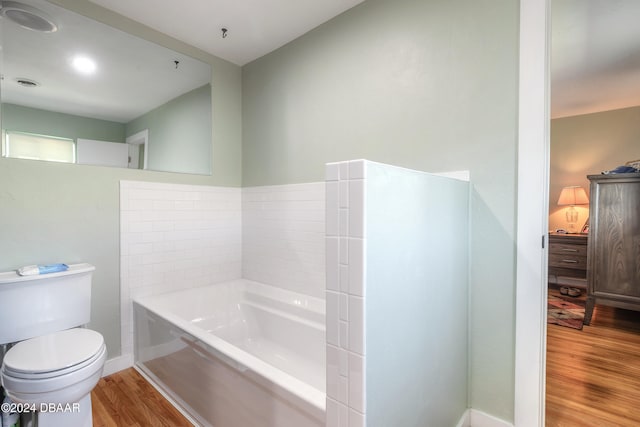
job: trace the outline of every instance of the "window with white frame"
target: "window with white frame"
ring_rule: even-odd
[[[7,157],[25,159],[41,160],[70,163],[75,163],[76,155],[76,147],[73,139],[62,138],[43,135],[39,135],[20,132],[6,131],[5,138],[5,146],[4,155]]]

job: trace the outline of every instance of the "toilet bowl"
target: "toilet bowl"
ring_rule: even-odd
[[[87,427],[92,425],[90,393],[100,379],[106,357],[106,348],[103,337],[97,332],[87,329],[77,328],[53,333],[19,342],[6,353],[0,372],[2,384],[7,394],[14,402],[26,404],[30,408],[34,408],[38,413],[38,427],[79,426]]]
[[[90,392],[100,379],[106,358],[106,347],[101,333],[80,327],[90,322],[92,274],[96,267],[86,263],[68,264],[67,270],[44,274],[22,275],[15,271],[0,272],[0,345],[11,346],[1,361],[0,379],[7,395],[15,402],[35,410],[38,427],[92,427],[91,401]]]

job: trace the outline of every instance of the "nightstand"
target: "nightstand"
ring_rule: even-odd
[[[586,288],[587,268],[587,253],[588,235],[584,234],[571,234],[549,233],[549,255],[548,270],[549,276],[561,276],[586,280],[584,285]]]

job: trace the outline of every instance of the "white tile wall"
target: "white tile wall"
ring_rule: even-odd
[[[241,188],[186,185],[130,181],[120,181],[121,272],[121,327],[122,355],[130,355],[133,351],[133,327],[131,298],[180,290],[240,278],[242,257],[241,250]]]
[[[362,160],[334,163],[326,165],[326,271],[327,381],[326,427],[364,427],[366,422],[365,387],[365,330],[366,326],[365,311],[365,224],[365,193],[366,163]]]
[[[282,185],[242,188],[242,246],[243,258],[242,273],[244,278],[291,290],[323,299],[325,290],[325,183],[312,183]]]

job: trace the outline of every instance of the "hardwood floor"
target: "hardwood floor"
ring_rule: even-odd
[[[92,392],[92,401],[93,423],[94,427],[147,427],[151,426],[182,427],[189,427],[193,425],[178,411],[151,385],[133,368],[125,370],[103,378],[99,382]]]
[[[584,326],[582,331],[555,325],[548,325],[547,340],[546,418],[546,427],[602,426],[640,426],[640,313],[599,305],[595,308],[591,326]],[[558,290],[549,288],[552,294]]]

